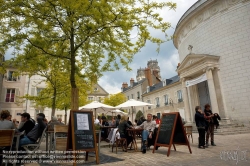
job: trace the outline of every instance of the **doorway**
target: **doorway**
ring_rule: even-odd
[[[211,105],[209,93],[209,89],[208,86],[207,81],[203,81],[203,82],[197,84],[199,99],[201,108],[204,110],[204,106],[207,104],[210,104]]]

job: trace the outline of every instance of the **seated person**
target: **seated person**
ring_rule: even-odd
[[[126,138],[127,144],[128,147],[131,142],[132,142],[133,138],[132,136],[129,136],[126,130],[128,129],[126,128],[132,128],[132,125],[129,125],[127,121],[125,120],[127,119],[126,116],[122,116],[124,117],[121,117],[121,120],[119,126],[118,124],[118,128],[120,135],[121,138]]]
[[[137,126],[137,122],[138,122],[135,118],[134,124],[133,122],[133,126]]]
[[[62,122],[62,118],[58,118],[58,122],[63,125],[65,124]]]
[[[15,122],[13,122],[9,120],[10,114],[11,113],[7,110],[2,110],[0,116],[1,114],[0,125],[0,129],[16,129]]]
[[[113,126],[116,127],[116,121],[114,117],[112,115],[112,119],[110,124],[112,124],[109,126]]]
[[[34,144],[38,139],[39,138],[41,137],[43,132],[46,127],[46,123],[44,121],[45,119],[45,115],[43,113],[39,113],[38,115],[37,113],[37,123],[29,133],[22,138],[20,139],[19,144],[19,148],[24,145],[30,144]]]
[[[127,119],[127,123],[131,126],[133,126],[132,122],[129,120],[129,116]]]
[[[141,116],[137,123],[137,126],[139,126],[145,121],[147,120],[143,117],[145,116]]]
[[[121,116],[122,115],[118,114],[116,120],[116,126],[114,127],[118,127],[118,126],[120,122]]]
[[[16,129],[15,123],[13,123],[13,122],[9,120],[10,114],[11,113],[7,110],[2,110],[0,114],[0,129]],[[1,151],[6,150],[10,150],[10,147],[4,147],[4,149],[2,148],[0,148],[0,154],[3,154],[3,152]],[[0,165],[2,165],[2,157],[4,156],[0,155]]]
[[[146,153],[146,145],[145,145],[148,138],[151,139],[152,139],[152,136],[155,129],[156,124],[155,121],[152,121],[152,114],[147,114],[147,120],[142,123],[141,125],[137,126],[137,128],[143,128],[142,135],[142,152],[145,153]]]
[[[102,128],[101,131],[101,135],[102,139],[104,139],[105,140],[108,136],[108,128]],[[105,120],[107,119],[103,119],[102,122],[102,126],[109,126],[109,123]]]
[[[30,114],[28,113],[25,113],[21,114],[21,122],[19,126],[18,131],[21,132],[25,131],[25,135],[26,135],[32,130],[35,125],[30,119]]]
[[[57,120],[57,118],[56,117],[52,117],[52,119],[48,124],[48,130],[53,131],[54,129],[54,125],[65,125],[61,123]]]

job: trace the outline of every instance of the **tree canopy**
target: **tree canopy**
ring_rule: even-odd
[[[169,2],[159,2],[156,0],[55,0],[0,0],[0,35],[1,49],[6,50],[11,47],[14,48],[14,52],[15,56],[21,57],[30,52],[31,57],[38,56],[43,56],[47,59],[58,58],[62,60],[69,65],[66,69],[68,70],[72,90],[71,95],[71,109],[78,109],[79,104],[77,99],[79,98],[76,80],[77,75],[87,80],[94,82],[101,76],[102,72],[107,71],[118,70],[121,66],[129,70],[129,64],[132,60],[133,56],[144,46],[147,40],[158,44],[167,41],[167,36],[166,31],[170,26],[169,22],[164,22],[158,12],[162,9],[166,8],[175,9],[177,4]],[[160,30],[166,37],[165,39],[155,37],[150,34],[151,29]]]
[[[106,97],[103,102],[103,103],[109,105],[114,106],[114,107],[126,101],[127,100],[125,95],[122,93],[116,93],[118,94],[113,94],[112,96],[112,94],[108,97]]]

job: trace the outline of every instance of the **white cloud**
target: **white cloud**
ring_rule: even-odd
[[[161,74],[162,78],[166,79],[177,75],[176,70],[175,72],[177,66],[179,62],[179,57],[178,52],[175,48],[172,41],[167,42],[169,43],[164,43],[161,47],[160,53],[158,55],[156,51],[157,46],[152,43],[147,43],[145,47],[139,53],[134,56],[134,59],[130,66],[132,68],[132,72],[128,72],[122,69],[120,71],[110,72],[106,72],[103,77],[99,81],[99,83],[108,93],[113,94],[121,91],[121,86],[123,82],[129,82],[130,78],[135,78],[137,73],[137,69],[141,67],[144,68],[147,66],[147,61],[151,59],[157,59],[161,70]],[[175,0],[171,1],[177,3],[177,7],[176,11],[166,9],[159,11],[161,15],[164,19],[164,21],[170,22],[173,28],[168,30],[168,35],[172,35],[175,27],[181,17],[197,0]],[[159,36],[158,32],[152,31],[153,34]],[[156,0],[159,1],[165,2],[165,0]]]

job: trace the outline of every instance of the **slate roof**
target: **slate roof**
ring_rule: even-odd
[[[180,79],[178,75],[175,76],[168,79],[166,79],[166,86],[170,85],[174,83],[179,82]],[[163,87],[163,81],[162,81],[159,83],[155,84],[151,86],[150,87],[150,92],[157,90]]]
[[[134,86],[138,85],[142,83],[147,79],[145,78],[143,78],[143,79],[137,82],[135,82],[133,83],[133,87],[130,86],[127,87],[129,88],[123,88],[123,92],[127,91],[128,90],[133,88]]]

